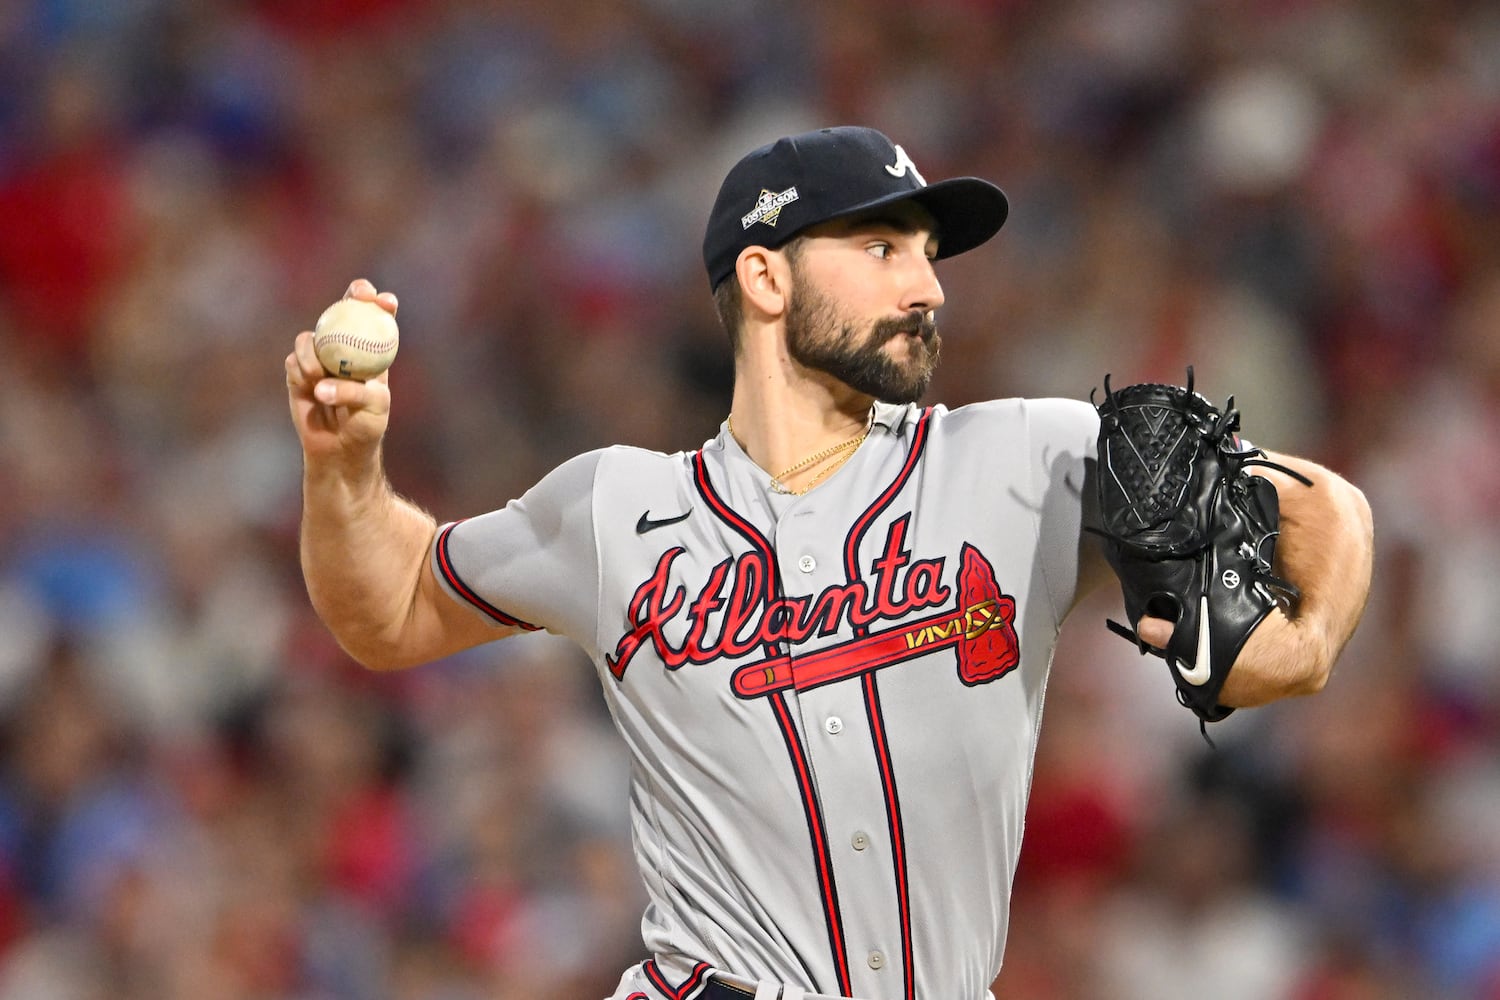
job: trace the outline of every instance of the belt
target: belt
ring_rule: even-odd
[[[723,977],[719,975],[709,976],[708,984],[701,994],[699,1000],[743,1000],[754,997],[754,988],[748,989],[729,982]]]
[[[772,983],[754,983],[721,973],[710,975],[706,988],[699,994],[698,1000],[840,1000],[840,998],[808,993],[795,986]]]

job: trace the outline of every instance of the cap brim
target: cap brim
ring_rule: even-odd
[[[938,258],[950,257],[975,248],[991,239],[1001,228],[1008,217],[1009,209],[1008,199],[1001,189],[989,181],[973,177],[959,177],[938,182],[921,189],[915,197],[933,216],[937,224],[938,238]]]
[[[847,216],[882,206],[909,200],[919,203],[933,216],[938,236],[937,259],[952,257],[982,245],[998,232],[1008,217],[1009,208],[1008,199],[1002,190],[991,182],[975,177],[959,177],[948,179],[906,192],[895,193],[855,206],[839,215]]]

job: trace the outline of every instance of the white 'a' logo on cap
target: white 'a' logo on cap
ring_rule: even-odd
[[[897,158],[894,164],[885,166],[885,170],[894,177],[904,177],[909,172],[919,185],[925,187],[927,183],[903,147],[899,145],[893,145]]]

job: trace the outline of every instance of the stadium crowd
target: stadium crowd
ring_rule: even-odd
[[[1500,8],[1480,0],[322,0],[13,0],[0,6],[0,797],[0,1000],[456,1000],[601,997],[639,956],[640,890],[625,829],[625,766],[587,663],[562,640],[528,636],[400,675],[366,674],[340,653],[310,611],[297,568],[300,456],[285,410],[281,362],[293,338],[358,275],[400,294],[403,339],[387,458],[394,484],[445,520],[501,506],[565,457],[610,442],[689,450],[714,434],[728,407],[729,361],[697,255],[708,204],[728,163],[766,138],[829,123],[873,124],[903,143],[928,177],[975,172],[1007,189],[1013,216],[994,245],[943,264],[947,353],[930,396],[951,405],[1010,394],[1084,396],[1103,379],[1177,381],[1189,362],[1210,399],[1235,395],[1252,440],[1324,461],[1364,487],[1376,512],[1377,587],[1360,630],[1324,693],[1233,715],[1206,746],[1163,670],[1105,631],[1116,594],[1080,609],[1054,664],[1000,996],[1043,1000],[1495,1000],[1500,997],[1500,301]]]

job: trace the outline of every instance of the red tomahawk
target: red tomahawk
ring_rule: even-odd
[[[963,544],[958,581],[958,610],[943,612],[884,632],[855,639],[794,658],[784,654],[737,668],[731,681],[734,692],[741,698],[752,698],[792,687],[802,691],[907,660],[950,646],[956,646],[959,678],[970,686],[997,679],[1019,663],[1018,641],[1014,626],[1015,598],[1000,593],[991,565],[971,544]]]

